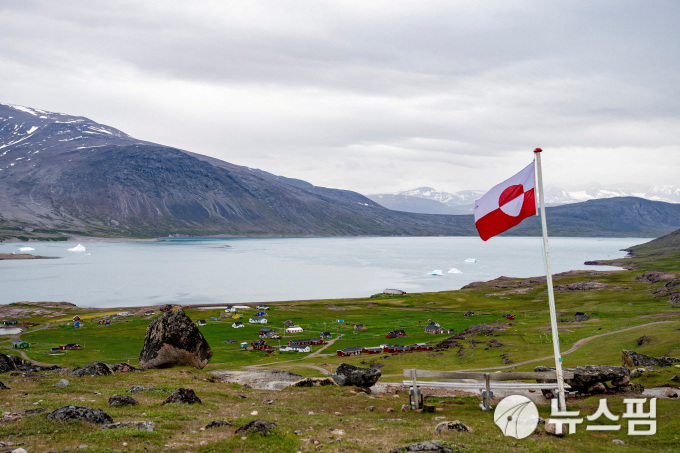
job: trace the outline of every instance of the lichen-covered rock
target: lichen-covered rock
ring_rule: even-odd
[[[113,418],[101,409],[94,409],[90,407],[68,406],[62,406],[46,416],[47,419],[61,421],[80,421],[97,424],[104,424],[113,423]]]
[[[381,376],[381,371],[376,369],[367,368],[363,368],[344,363],[340,363],[332,377],[337,384],[341,386],[355,386],[364,388],[373,386],[378,381]]]
[[[167,397],[161,405],[173,403],[190,404],[196,404],[194,403],[202,404],[202,402],[192,389],[186,388],[180,388],[174,391],[173,391],[171,395]]]
[[[76,368],[72,371],[70,373],[71,376],[79,377],[86,376],[109,376],[114,374],[110,367],[106,364],[102,362],[94,362],[89,364],[82,367]]]
[[[112,367],[110,368],[115,372],[132,372],[137,371],[137,369],[128,363],[124,362],[121,362],[110,366]]]
[[[129,396],[121,395],[114,395],[109,398],[108,402],[109,406],[114,407],[137,405],[139,404],[137,400]]]
[[[641,366],[642,367],[655,367],[653,366],[662,367],[669,367],[676,363],[680,363],[680,358],[666,357],[659,357],[657,358],[638,353],[630,350],[622,350],[622,361],[624,366],[633,367]]]
[[[448,421],[440,422],[435,428],[435,434],[441,434],[441,432],[446,431],[471,432],[470,433],[474,432],[474,430],[458,420],[453,421]]]
[[[167,368],[177,366],[190,366],[200,369],[204,368],[209,362],[212,356],[212,350],[198,328],[186,314],[180,309],[165,313],[148,325],[146,332],[144,345],[139,358],[139,364],[142,369],[159,368]]]
[[[3,373],[11,371],[16,371],[17,367],[13,360],[10,356],[4,354],[0,354],[0,373]]]
[[[237,429],[235,433],[237,435],[247,435],[250,431],[254,431],[262,435],[267,435],[272,429],[278,426],[274,423],[263,420],[258,419],[250,422],[243,426]]]

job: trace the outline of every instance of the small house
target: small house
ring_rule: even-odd
[[[256,309],[261,310],[269,310],[270,306],[261,304],[256,306]]]
[[[81,350],[82,348],[82,346],[78,344],[74,343],[72,344],[68,344],[63,347],[63,349],[70,350]],[[62,348],[61,345],[60,348]]]
[[[75,323],[74,321],[74,326],[75,328],[79,328],[82,327],[82,323],[80,321],[76,321]]]
[[[474,312],[470,311],[463,313],[464,318],[465,317],[470,317],[474,316]]]
[[[285,329],[286,333],[301,333],[303,332],[303,328],[299,326],[294,326],[296,327],[289,327]]]
[[[255,317],[249,319],[249,323],[256,323],[263,324],[267,324],[267,319],[262,317]]]
[[[243,349],[247,349],[248,345],[248,343],[246,342],[242,342],[238,345]]]
[[[259,337],[261,338],[274,339],[280,339],[281,335],[277,332],[274,330],[267,328],[262,328],[259,333]]]
[[[57,353],[61,351],[62,349],[59,347],[53,347],[51,348],[50,349],[50,353]]]
[[[18,320],[14,319],[10,319],[12,320],[7,320],[3,321],[3,324],[6,325],[16,325],[18,324]]]
[[[576,312],[574,317],[574,321],[581,322],[581,321],[585,321],[589,319],[589,316],[584,312]]]
[[[127,316],[131,316],[131,314],[127,311],[122,311],[118,313],[117,312],[117,316],[125,317]]]
[[[311,352],[311,348],[308,346],[289,345],[285,346],[282,346],[279,350],[279,351],[284,352],[291,352],[306,353]]]
[[[207,324],[205,320],[198,320],[197,323],[198,326],[206,326],[206,324]]]
[[[225,309],[224,311],[227,313],[234,313],[236,310],[235,306],[231,305],[228,305]]]
[[[438,323],[434,322],[430,322],[430,324],[425,327],[424,330],[425,333],[434,334],[439,334],[448,333],[448,329],[445,329],[441,327]]]
[[[386,338],[390,339],[392,338],[405,337],[407,336],[404,330],[393,330],[387,334]]]
[[[174,307],[170,304],[167,304],[160,309],[160,310],[166,312],[168,312],[172,310],[173,308]]]
[[[20,340],[16,340],[12,342],[12,348],[19,349],[26,349],[30,347],[30,345],[28,342]]]
[[[99,324],[111,325],[110,324],[111,320],[107,318],[103,319],[101,319],[96,322]]]
[[[285,320],[287,321],[284,321],[283,325],[286,327],[290,327],[294,326],[294,322],[290,320]]]
[[[420,343],[415,346],[417,346],[417,350],[422,351],[427,351],[434,350],[436,346],[434,345]]]
[[[504,317],[509,320],[514,320],[515,318],[516,317],[512,314],[505,314]]]
[[[379,354],[383,352],[381,347],[363,347],[362,349],[362,353],[365,354]]]
[[[327,331],[320,333],[320,338],[325,339],[331,339],[332,337],[332,336],[331,332]]]
[[[72,319],[74,322],[78,321],[82,321],[80,317],[81,316],[76,315],[75,316],[74,315]]]
[[[368,329],[362,324],[355,324],[353,328],[353,330],[358,331],[367,331]]]
[[[240,320],[242,317],[242,315],[238,314],[234,314],[234,315],[230,317],[235,320]]]
[[[265,350],[270,349],[270,348],[267,342],[263,339],[251,342],[251,346],[256,350]]]
[[[234,328],[242,328],[246,326],[241,322],[236,322],[232,324],[233,329]]]
[[[155,311],[151,310],[147,310],[145,313],[146,317],[147,316],[155,315]]]
[[[350,356],[359,355],[362,353],[363,348],[360,346],[354,346],[356,347],[351,347],[340,350],[337,351],[337,356],[344,357]]]
[[[265,312],[263,311],[259,311],[255,313],[255,316],[265,317],[269,315]]]

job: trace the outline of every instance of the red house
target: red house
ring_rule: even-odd
[[[337,355],[341,357],[345,357],[349,356],[360,355],[362,352],[363,348],[360,346],[355,346],[357,347],[352,347],[343,349],[337,351]]]
[[[365,354],[378,354],[382,353],[382,348],[378,347],[363,347],[362,349],[362,353]]]
[[[265,340],[261,339],[262,340],[252,341],[251,346],[256,350],[263,350],[265,351],[271,349],[267,342]]]

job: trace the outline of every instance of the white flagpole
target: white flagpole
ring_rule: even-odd
[[[566,407],[564,381],[562,369],[562,358],[560,353],[558,333],[552,277],[550,265],[549,254],[547,228],[545,209],[543,187],[541,164],[541,148],[536,148],[534,152],[536,165],[537,184],[539,191],[540,211],[544,249],[547,287],[548,291],[550,314],[552,333],[558,391],[559,411],[566,411]]]

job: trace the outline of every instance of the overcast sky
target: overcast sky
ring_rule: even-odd
[[[680,2],[675,0],[459,1],[240,0],[194,1],[0,0],[0,102],[77,115],[117,128],[137,138],[192,151],[324,186],[354,190],[367,194],[430,186],[442,191],[487,189],[529,164],[535,147],[543,147],[544,183],[574,189],[593,181],[615,186],[627,183],[680,185],[680,102],[678,97],[680,66]]]

